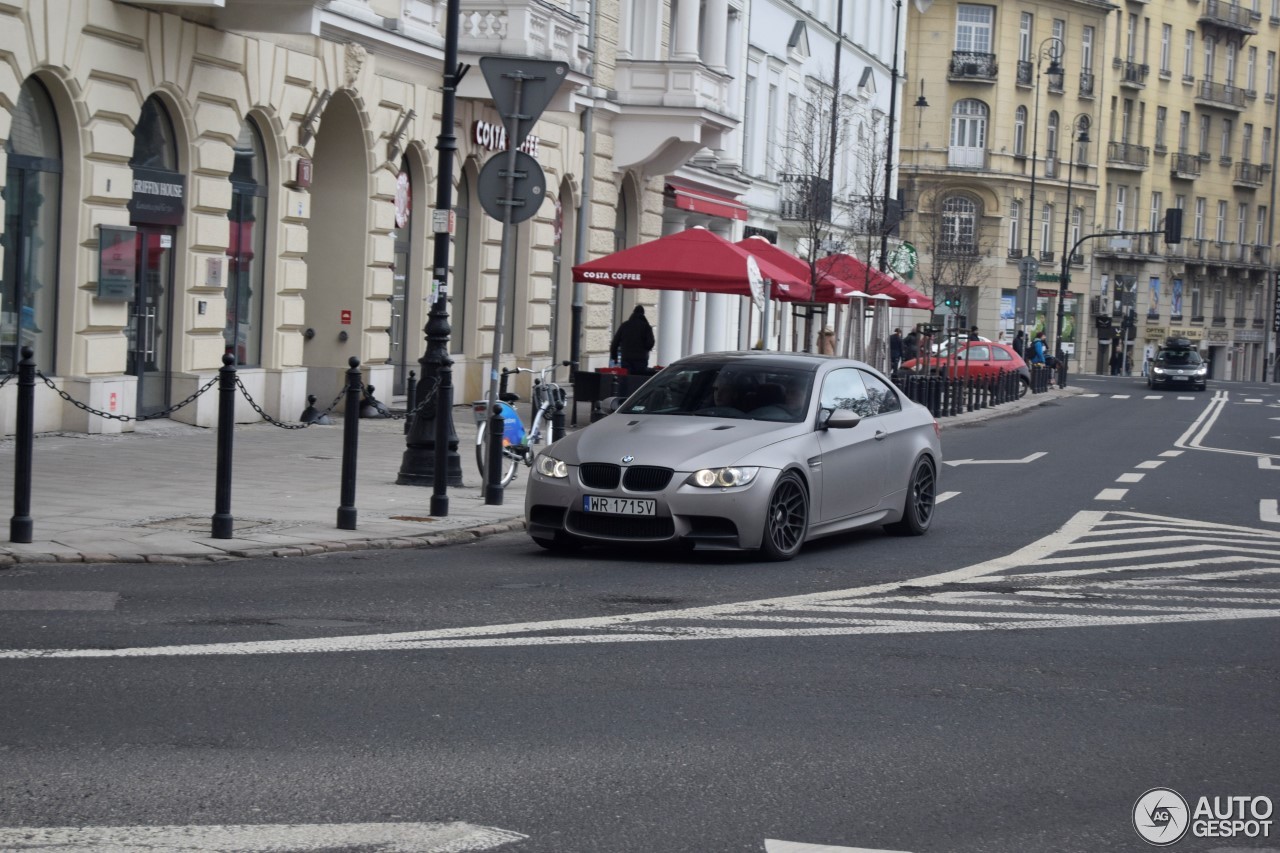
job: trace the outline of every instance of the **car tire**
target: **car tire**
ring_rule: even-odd
[[[922,456],[916,463],[912,470],[907,486],[902,518],[898,521],[885,525],[886,530],[896,535],[913,536],[923,535],[930,527],[936,506],[936,495],[937,481],[936,470],[931,459]]]
[[[1030,389],[1030,381],[1025,377],[1019,377],[1018,394],[1018,399],[1022,398],[1027,394]]]
[[[800,550],[807,532],[809,503],[808,494],[799,476],[792,472],[786,472],[775,483],[769,499],[760,548],[762,555],[770,561],[784,561],[792,559]]]

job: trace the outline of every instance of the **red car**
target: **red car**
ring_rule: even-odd
[[[930,372],[961,377],[995,377],[1002,371],[1016,371],[1020,378],[1020,396],[1026,392],[1030,385],[1030,372],[1026,363],[1011,346],[996,342],[972,341],[961,342],[954,357],[931,358],[928,363]],[[911,359],[900,365],[903,370],[919,372],[926,368],[923,359]]]

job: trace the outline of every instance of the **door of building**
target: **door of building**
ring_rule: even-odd
[[[133,299],[130,303],[126,334],[128,342],[127,373],[137,378],[137,415],[153,415],[168,408],[170,396],[171,347],[173,275],[173,251],[175,232],[174,227],[141,225],[137,230],[138,274]]]

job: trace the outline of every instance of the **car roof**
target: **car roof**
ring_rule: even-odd
[[[816,370],[823,365],[835,362],[840,362],[866,368],[871,366],[859,361],[834,356],[803,353],[750,350],[748,351],[729,351],[695,354],[680,359],[668,366],[681,365],[696,365],[700,363],[721,363],[732,362],[747,363],[765,368],[783,368]]]

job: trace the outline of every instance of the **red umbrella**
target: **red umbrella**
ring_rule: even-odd
[[[773,283],[772,298],[790,298],[801,289],[808,290],[808,277],[794,275],[767,260],[703,228],[695,227],[626,249],[573,267],[573,281],[580,283],[597,283],[632,289],[682,290],[751,296],[747,269],[748,258],[754,256],[762,277]]]
[[[796,276],[809,285],[813,273],[808,262],[780,248],[759,236],[752,236],[744,239],[735,244],[754,254],[758,260],[768,260],[788,273]],[[844,303],[849,297],[865,295],[854,285],[819,270],[815,272],[818,277],[815,293],[810,286],[780,297],[787,301],[822,302],[827,303]]]
[[[816,263],[819,269],[837,278],[859,287],[865,282],[865,290],[871,294],[885,294],[892,297],[891,307],[929,310],[934,307],[934,301],[908,285],[870,267],[854,257],[846,254],[835,254],[821,259]]]

